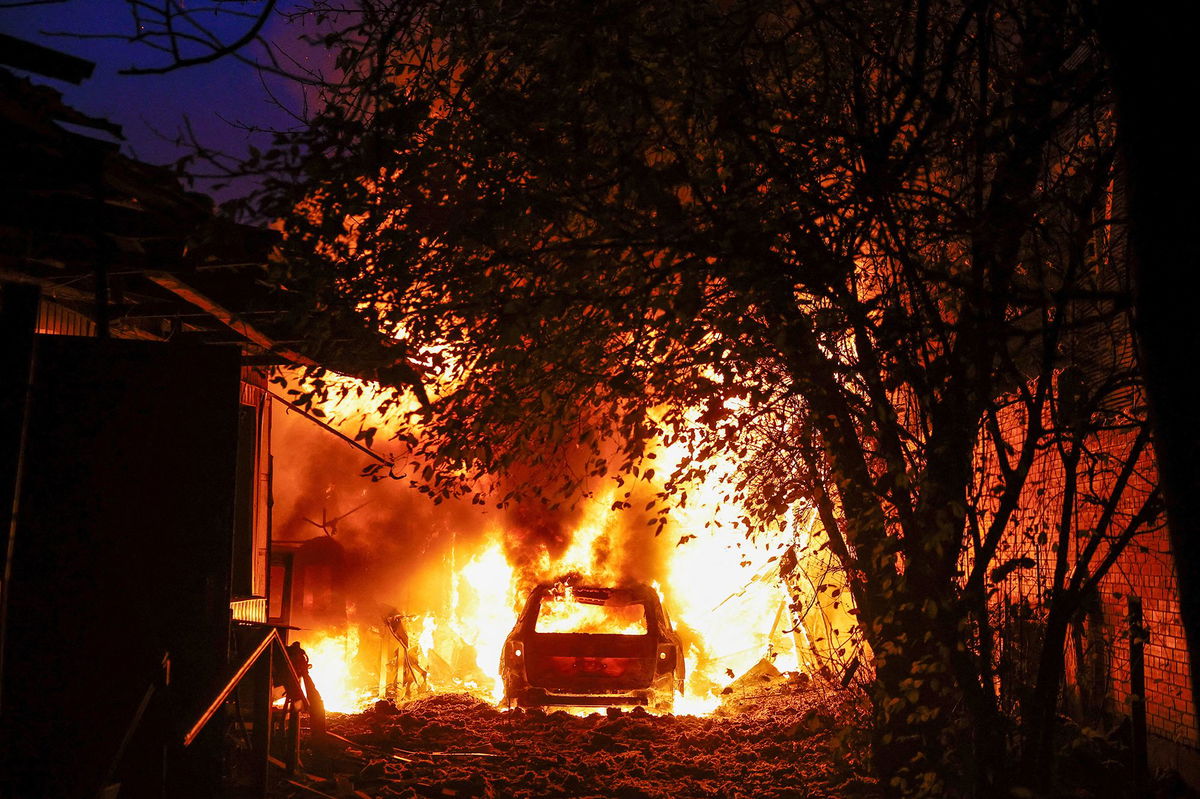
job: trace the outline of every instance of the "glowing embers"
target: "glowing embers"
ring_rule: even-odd
[[[535,633],[591,633],[641,636],[649,633],[645,605],[633,597],[629,592],[616,589],[600,591],[558,583],[541,600],[536,621]]]

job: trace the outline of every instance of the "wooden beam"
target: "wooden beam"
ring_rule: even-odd
[[[277,635],[273,628],[267,634],[245,659],[227,681],[222,689],[186,733],[183,738],[183,744],[185,748],[191,745],[205,726],[217,712],[246,675],[264,653],[268,651]]]
[[[273,392],[268,389],[267,393],[273,400],[281,403],[291,410],[300,414],[305,418],[321,427],[385,466],[392,466],[391,462],[365,445],[344,433],[329,423],[315,416],[308,411]]]
[[[4,34],[0,34],[0,62],[24,70],[48,77],[63,80],[77,85],[92,75],[95,66],[93,62]]]
[[[310,366],[318,366],[315,362],[295,351],[284,347],[251,324],[223,306],[187,284],[176,275],[169,272],[149,271],[145,273],[146,278],[168,290],[206,312],[224,324],[239,335],[268,351],[278,354],[293,363]]]

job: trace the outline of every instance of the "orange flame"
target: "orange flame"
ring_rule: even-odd
[[[723,687],[765,659],[783,673],[813,666],[814,641],[792,609],[793,600],[779,575],[779,559],[788,546],[802,552],[816,531],[789,519],[782,528],[747,539],[740,521],[745,511],[724,499],[736,471],[734,463],[718,462],[703,485],[688,488],[688,507],[674,511],[669,529],[684,534],[679,546],[670,540],[653,546],[658,580],[652,581],[686,646],[687,692],[675,701],[676,712],[704,714],[717,708]],[[428,671],[425,686],[432,690],[466,691],[499,702],[503,692],[499,669],[501,650],[530,585],[575,573],[596,585],[617,585],[625,578],[619,552],[630,536],[612,505],[629,487],[595,491],[580,515],[565,550],[555,557],[545,548],[519,570],[506,557],[504,530],[494,524],[482,543],[474,543],[464,557],[457,549],[446,566],[450,574],[449,606],[444,613],[428,614],[408,622],[413,654]],[[323,637],[310,652],[314,676],[331,709],[361,707],[371,696],[350,688],[356,642],[348,632],[340,638]],[[605,608],[572,602],[550,603],[546,629],[633,634],[637,621],[604,614]],[[347,432],[367,418],[372,425],[389,426],[378,410],[383,393],[371,385],[344,379],[340,399],[323,405],[328,417],[348,423]],[[659,475],[670,474],[683,452],[667,446],[656,451]]]
[[[615,606],[587,604],[575,601],[573,586],[560,584],[541,601],[535,631],[541,633],[598,633],[624,635],[645,635],[648,630],[644,606],[639,604]]]
[[[354,627],[339,635],[323,633],[305,636],[299,639],[309,658],[310,674],[318,688],[327,711],[341,713],[352,713],[361,711],[375,699],[374,693],[364,687],[352,676],[356,673],[355,658],[359,648],[359,636]]]

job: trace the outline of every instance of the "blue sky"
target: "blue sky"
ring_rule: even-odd
[[[106,118],[124,127],[127,152],[149,163],[170,163],[182,153],[158,133],[174,138],[186,113],[199,137],[230,151],[244,151],[252,136],[231,123],[242,123],[258,127],[289,127],[296,121],[274,104],[257,70],[228,56],[211,64],[189,67],[162,75],[132,76],[119,74],[119,70],[133,65],[150,67],[164,63],[165,55],[121,41],[53,36],[52,31],[84,34],[131,33],[135,26],[125,0],[70,0],[48,4],[5,9],[0,1],[0,31],[96,62],[94,76],[79,86],[34,76],[34,80],[60,89],[69,103],[85,113]],[[280,100],[297,112],[302,106],[299,88],[279,80],[269,80],[268,85]],[[295,42],[296,32],[280,19],[274,19],[263,32],[266,38],[286,46]],[[230,39],[235,39],[249,26],[245,20],[226,18],[213,24]],[[203,0],[194,0],[184,4],[194,7],[210,4]],[[279,4],[284,7],[296,4],[295,0]]]

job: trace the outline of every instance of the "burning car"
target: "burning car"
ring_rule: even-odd
[[[647,705],[659,710],[671,710],[676,691],[682,692],[685,670],[680,637],[676,634],[654,588],[643,584],[624,587],[593,587],[562,582],[539,584],[532,592],[503,648],[500,662],[507,706],[578,706]]]

